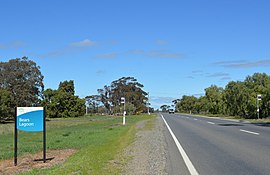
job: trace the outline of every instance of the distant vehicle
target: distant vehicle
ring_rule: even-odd
[[[174,114],[175,113],[174,109],[169,109],[169,114]]]

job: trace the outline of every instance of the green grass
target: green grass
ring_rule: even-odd
[[[71,156],[64,164],[55,166],[48,169],[35,169],[32,171],[23,174],[119,174],[119,173],[126,162],[126,158],[121,154],[124,148],[130,144],[136,132],[135,127],[136,122],[147,119],[155,118],[152,116],[145,115],[143,116],[130,116],[126,117],[126,125],[122,127],[122,117],[94,116],[90,116],[78,118],[66,119],[55,119],[47,122],[47,150],[52,149],[62,149],[71,148],[76,149],[79,151]],[[37,132],[33,133],[20,131],[18,135],[19,139],[18,146],[18,156],[34,153],[38,152],[42,150],[42,132]],[[0,160],[9,159],[13,157],[13,129],[14,125],[9,124],[2,127],[0,127]],[[6,131],[1,131],[4,127]]]

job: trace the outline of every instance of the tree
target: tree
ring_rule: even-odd
[[[85,105],[85,101],[77,96],[74,95],[75,90],[74,85],[74,81],[63,81],[65,82],[60,82],[58,90],[56,90],[48,89],[44,91],[44,101],[43,105],[47,107],[47,116],[50,117],[54,118],[58,117],[62,118],[71,117],[76,117],[80,116],[84,114]]]
[[[42,93],[44,89],[43,80],[43,76],[40,71],[40,67],[36,65],[36,63],[30,60],[26,57],[21,58],[13,59],[6,62],[0,62],[0,88],[9,91],[14,99],[14,103],[12,107],[21,106],[35,106],[39,104],[42,97]]]
[[[222,111],[222,95],[223,89],[219,87],[215,86],[217,85],[213,85],[210,87],[205,89],[205,96],[207,100],[207,105],[208,109],[211,114],[220,114]]]
[[[205,96],[200,96],[202,97],[199,97],[194,105],[194,108],[195,112],[199,114],[204,113],[209,113],[209,110],[207,106],[208,102],[208,101]]]
[[[250,115],[252,110],[250,109],[254,109],[255,106],[251,104],[252,100],[250,95],[250,91],[245,85],[243,82],[237,81],[238,82],[230,81],[226,86],[224,92],[224,101],[226,106],[226,110],[229,115],[236,116],[247,117],[251,117]]]
[[[58,90],[61,91],[62,91],[71,95],[74,95],[75,93],[74,81],[72,80],[68,81],[60,82]]]
[[[2,89],[0,89],[0,123],[4,122],[8,119],[10,119],[13,113],[12,107],[11,109],[10,107],[12,102],[11,93],[9,91]]]
[[[253,118],[255,118],[257,117],[256,110],[256,103],[257,95],[260,94],[262,95],[262,99],[263,100],[259,101],[260,112],[260,116],[262,117],[266,117],[270,116],[270,76],[269,76],[265,73],[255,73],[252,75],[247,77],[244,82],[246,87],[251,90],[249,95],[252,101],[250,110],[251,110],[250,113],[252,113]]]
[[[5,101],[5,102],[2,101],[0,105],[2,106],[2,115],[12,118],[14,115],[14,108],[20,106],[38,106],[43,98],[42,94],[44,89],[43,80],[43,75],[41,74],[40,67],[36,65],[34,61],[29,60],[27,57],[12,59],[7,62],[0,62],[0,81],[1,99]]]
[[[134,105],[135,109],[135,113],[140,113],[144,111],[146,111],[147,107],[146,106],[147,97],[147,93],[141,89],[144,87],[144,86],[138,82],[137,81],[134,77],[123,77],[119,79],[112,82],[110,86],[105,85],[103,89],[98,89],[98,92],[100,96],[101,101],[107,110],[111,113],[113,110],[113,108],[118,108],[116,107],[120,105],[120,101],[121,97],[125,97],[125,100],[128,105],[128,103]]]
[[[195,103],[196,105],[197,99],[195,96],[188,96],[184,95],[177,104],[176,107],[177,111],[182,112],[190,113],[192,112],[196,112]]]
[[[99,95],[100,95],[100,99],[103,104],[105,108],[108,112],[110,115],[112,112],[112,101],[111,103],[112,99],[111,101],[112,97],[111,99],[112,94],[111,87],[106,85],[105,85],[103,89],[99,89],[97,90]]]
[[[100,96],[98,95],[91,95],[93,96],[89,96],[85,97],[85,98],[87,102],[88,107],[88,111],[91,113],[97,113],[99,112],[99,108],[101,101]]]
[[[162,112],[166,112],[170,109],[170,105],[163,105],[161,106],[160,107],[160,108]]]

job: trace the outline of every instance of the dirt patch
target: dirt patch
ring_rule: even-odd
[[[10,175],[19,173],[32,170],[32,169],[37,168],[41,169],[46,168],[52,167],[52,166],[63,163],[67,158],[76,152],[76,150],[74,149],[67,149],[63,150],[48,150],[46,154],[47,159],[45,163],[43,163],[43,152],[41,152],[34,154],[28,155],[21,157],[18,158],[18,162],[17,166],[14,166],[14,161],[13,159],[0,161],[0,174],[3,175]]]

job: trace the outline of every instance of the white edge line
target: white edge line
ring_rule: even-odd
[[[260,135],[260,133],[253,132],[251,131],[240,129],[240,131],[252,134],[256,135]]]
[[[193,165],[189,158],[185,152],[183,148],[176,137],[171,129],[164,118],[162,114],[161,115],[161,116],[165,123],[172,137],[173,138],[180,153],[183,158],[184,161],[191,175],[199,175],[197,171]]]

